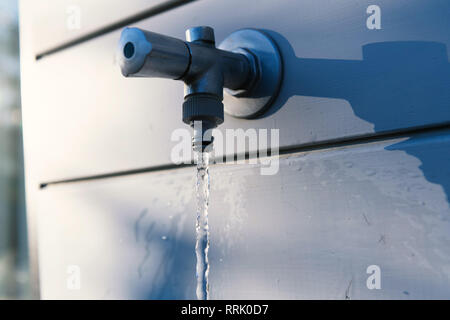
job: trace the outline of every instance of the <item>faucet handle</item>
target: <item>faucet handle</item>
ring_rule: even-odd
[[[204,42],[210,44],[215,45],[215,42],[214,29],[208,26],[196,26],[198,27],[193,27],[186,30],[186,40],[189,42]]]

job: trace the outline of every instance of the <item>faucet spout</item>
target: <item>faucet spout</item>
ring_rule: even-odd
[[[184,42],[178,39],[148,31],[146,31],[136,28],[125,28],[122,32],[119,44],[118,57],[119,64],[123,75],[127,77],[150,77],[176,79],[182,77],[187,70],[190,63],[190,53]]]

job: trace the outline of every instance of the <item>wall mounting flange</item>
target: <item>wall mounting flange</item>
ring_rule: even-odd
[[[258,78],[248,90],[240,90],[236,91],[228,89],[223,90],[228,94],[224,94],[224,111],[229,115],[240,118],[254,118],[262,114],[268,109],[275,99],[279,91],[282,79],[282,59],[278,47],[268,34],[263,31],[256,29],[241,29],[230,34],[218,47],[223,50],[241,53],[246,51],[255,56]]]

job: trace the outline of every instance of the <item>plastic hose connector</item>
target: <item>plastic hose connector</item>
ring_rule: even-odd
[[[224,107],[222,101],[218,98],[212,95],[204,94],[194,94],[186,97],[183,106],[183,122],[187,124],[191,124],[195,121],[208,121],[216,125],[216,126],[224,122]]]

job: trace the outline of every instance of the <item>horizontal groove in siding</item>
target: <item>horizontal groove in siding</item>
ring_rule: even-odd
[[[422,134],[443,131],[450,129],[450,123],[442,125],[429,127],[417,128],[409,130],[394,132],[383,133],[377,135],[352,137],[348,139],[333,141],[329,141],[313,145],[301,146],[291,146],[279,149],[279,155],[285,155],[294,153],[316,151],[340,147],[353,146],[374,142],[388,140],[405,137],[409,137],[413,134]],[[88,176],[65,179],[61,180],[44,182],[39,185],[40,190],[48,186],[53,185],[70,183],[101,179],[158,171],[178,169],[194,166],[193,162],[192,164],[171,164],[115,172]],[[259,156],[255,153],[245,153],[245,159],[257,158]],[[227,163],[226,158],[224,157],[221,163]],[[213,158],[212,163],[216,162]],[[235,160],[237,157],[235,154]]]
[[[124,27],[128,25],[153,16],[170,10],[197,0],[171,0],[159,4],[150,8],[146,9],[139,13],[128,17],[121,20],[108,25],[97,30],[61,44],[37,54],[35,58],[37,60],[43,59],[42,58],[85,42],[108,33],[113,31]]]

